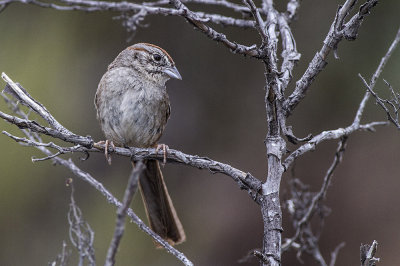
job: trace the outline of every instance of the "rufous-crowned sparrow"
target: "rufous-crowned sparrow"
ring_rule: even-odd
[[[109,66],[107,71],[103,76],[98,86],[95,98],[95,104],[97,111],[97,117],[107,140],[112,141],[115,145],[126,147],[130,146],[139,147],[155,147],[163,132],[170,114],[170,106],[165,84],[170,78],[182,79],[169,53],[156,45],[145,43],[138,43],[127,48],[121,52]],[[146,167],[139,180],[140,188],[150,226],[153,231],[172,244],[178,244],[185,240],[185,234],[166,187],[159,163],[155,160],[146,160]]]

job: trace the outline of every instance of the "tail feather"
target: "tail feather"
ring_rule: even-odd
[[[182,225],[176,213],[176,211],[173,205],[166,186],[164,180],[158,161],[152,160],[148,160],[146,163],[146,168],[140,178],[140,189],[147,216],[152,230],[166,240],[171,244],[178,244],[183,242],[186,238]]]

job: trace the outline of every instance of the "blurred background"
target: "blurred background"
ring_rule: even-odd
[[[184,80],[170,80],[167,85],[172,107],[172,115],[161,141],[176,149],[228,163],[263,180],[266,176],[266,156],[263,142],[266,132],[263,65],[254,59],[232,54],[222,45],[208,39],[180,17],[151,16],[145,20],[148,27],[139,29],[131,41],[127,42],[129,35],[112,12],[87,13],[83,12],[65,12],[14,3],[0,13],[0,70],[21,84],[67,128],[80,135],[90,135],[96,140],[103,139],[96,117],[93,101],[98,82],[109,64],[122,49],[136,42],[150,42],[165,48],[174,59]],[[64,239],[72,250],[69,240],[67,216],[71,188],[65,186],[65,178],[74,177],[75,199],[95,232],[95,249],[98,264],[102,264],[114,230],[116,210],[93,188],[75,177],[67,170],[48,161],[32,163],[31,156],[43,156],[33,148],[20,146],[5,135],[0,135],[0,265],[46,265],[60,253]],[[379,243],[377,257],[381,257],[381,265],[399,265],[400,233],[398,226],[400,222],[400,132],[390,125],[375,132],[359,132],[350,136],[343,163],[338,167],[325,202],[332,210],[321,233],[320,247],[326,259],[330,259],[330,252],[343,240],[347,245],[339,253],[337,265],[359,265],[359,245],[376,239]],[[169,191],[187,234],[187,242],[177,247],[198,265],[235,265],[249,250],[260,247],[263,229],[259,207],[228,177],[180,165],[167,164],[163,169]],[[327,68],[319,75],[308,94],[289,121],[298,137],[350,125],[365,90],[357,74],[361,72],[368,80],[392,41],[399,25],[400,1],[381,1],[364,22],[355,42],[341,41],[338,51],[339,61],[330,54]],[[295,80],[299,78],[316,52],[320,48],[341,1],[310,1],[302,1],[298,17],[292,26],[301,60],[294,72]],[[128,223],[117,257],[117,265],[180,265],[176,259],[162,250],[156,250],[151,239],[139,230],[135,224]],[[72,156],[78,166],[92,174],[116,196],[122,198],[130,170],[128,158],[113,157],[113,164],[108,166],[102,154],[92,154],[89,160],[81,162],[76,154]],[[317,150],[302,157],[295,164],[295,176],[311,186],[312,191],[319,190],[323,177],[333,158],[337,141],[322,143]],[[400,90],[400,51],[396,50],[381,77]],[[256,31],[217,27],[232,40],[249,45],[259,42]],[[363,121],[384,120],[386,116],[381,109],[370,100]],[[142,219],[146,221],[140,196],[136,196],[132,208]],[[300,265],[292,251],[283,255],[283,265]],[[283,210],[285,238],[293,234],[287,212]],[[0,129],[22,136],[18,129],[0,120]],[[292,173],[286,173],[282,182],[282,198],[288,197],[287,182]],[[382,96],[388,96],[387,88],[380,78],[375,90]],[[303,265],[316,265],[306,254]],[[243,265],[259,265],[255,259]],[[70,265],[76,265],[76,256],[72,256]],[[2,101],[0,110],[9,112]],[[193,6],[192,10],[201,10],[202,6]],[[281,11],[286,1],[277,6]]]

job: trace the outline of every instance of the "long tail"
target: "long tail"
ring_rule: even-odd
[[[140,178],[140,189],[147,216],[152,230],[166,240],[171,244],[178,244],[183,242],[186,238],[182,225],[176,213],[176,211],[173,205],[166,186],[164,180],[158,161],[152,160],[148,160],[146,163],[146,168]]]

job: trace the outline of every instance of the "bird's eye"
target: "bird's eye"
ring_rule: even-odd
[[[156,61],[160,61],[162,57],[160,56],[162,55],[157,54],[153,54],[153,59]]]

